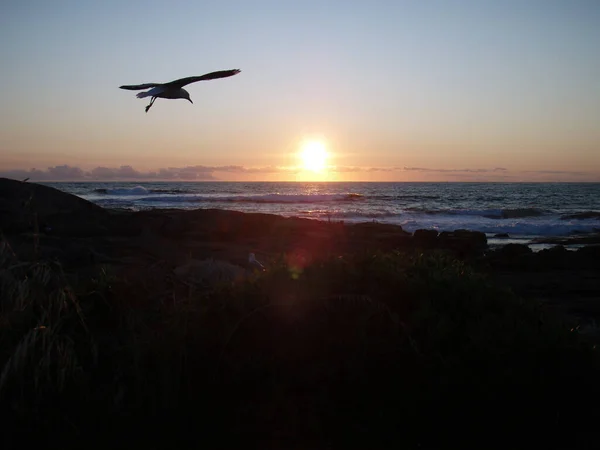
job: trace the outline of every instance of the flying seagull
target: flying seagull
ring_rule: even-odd
[[[150,104],[146,106],[145,110],[147,113],[157,98],[172,99],[177,99],[179,98],[186,99],[192,103],[189,93],[182,87],[194,82],[229,77],[237,74],[241,71],[238,68],[231,70],[225,70],[212,72],[199,76],[195,76],[178,79],[167,83],[149,83],[137,85],[126,85],[120,86],[121,89],[132,90],[142,90],[152,88],[148,91],[139,93],[135,97],[140,98],[151,97]]]

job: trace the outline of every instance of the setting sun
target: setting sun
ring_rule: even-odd
[[[325,168],[328,155],[323,143],[318,141],[310,141],[303,145],[300,156],[304,169],[316,172],[321,172]]]

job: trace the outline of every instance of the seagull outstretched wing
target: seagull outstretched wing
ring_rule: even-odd
[[[138,90],[147,89],[159,86],[161,86],[161,84],[155,83],[145,83],[147,84],[133,85],[126,85],[120,86],[121,89],[132,90]]]
[[[159,86],[178,87],[182,87],[188,84],[200,81],[229,77],[235,75],[241,71],[238,69],[234,69],[230,70],[225,70],[212,72],[199,76],[195,76],[178,79],[167,83],[149,83],[137,85],[126,85],[120,86],[121,89],[132,90],[138,90],[147,89]]]
[[[176,87],[182,87],[188,84],[200,81],[229,77],[237,74],[241,71],[238,69],[233,69],[231,70],[227,70],[217,71],[209,73],[199,76],[195,76],[178,79],[165,84],[169,86]],[[148,86],[153,86],[152,84]]]

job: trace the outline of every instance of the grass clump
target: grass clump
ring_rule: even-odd
[[[565,437],[585,441],[587,427],[596,416],[573,407],[573,398],[586,398],[591,405],[600,400],[596,380],[599,373],[597,351],[566,321],[492,283],[464,263],[443,254],[368,253],[331,258],[302,265],[283,256],[263,272],[202,288],[183,282],[170,267],[156,265],[141,279],[112,278],[105,269],[90,279],[67,278],[57,263],[17,261],[5,251],[1,259],[2,377],[0,383],[2,411],[13,415],[13,421],[63,440],[128,432],[149,443],[166,436],[193,437],[218,438],[222,446],[300,440],[314,446],[325,443],[385,447],[390,443],[442,447],[473,443],[477,430],[496,436],[486,447],[500,446],[516,436],[530,436],[553,445]],[[73,413],[60,415],[66,406]]]

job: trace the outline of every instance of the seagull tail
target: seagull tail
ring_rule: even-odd
[[[144,98],[152,95],[150,94],[148,90],[147,92],[141,92],[137,94],[136,95],[137,98]]]

